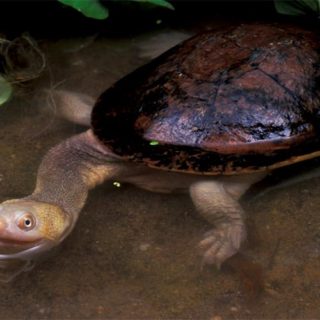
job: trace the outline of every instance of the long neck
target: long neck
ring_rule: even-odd
[[[50,150],[43,159],[38,171],[36,186],[34,192],[28,198],[33,200],[51,203],[59,206],[73,216],[74,220],[76,220],[80,211],[85,203],[89,190],[98,184],[109,178],[111,179],[118,175],[121,168],[118,159],[100,145],[90,130],[86,132],[68,139]]]

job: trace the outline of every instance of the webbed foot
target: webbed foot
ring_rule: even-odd
[[[241,223],[238,224],[234,223],[230,224],[226,223],[218,226],[205,234],[205,238],[199,243],[200,250],[204,250],[203,260],[203,264],[213,264],[220,268],[221,264],[227,259],[232,256],[239,251],[240,246],[246,237],[246,233],[245,226]]]
[[[250,184],[248,182],[240,180],[237,183],[232,180],[213,180],[209,181],[198,181],[190,186],[190,192],[191,198],[200,214],[216,227],[207,233],[199,245],[204,252],[203,264],[214,264],[218,267],[227,259],[239,251],[240,247],[246,236],[246,232],[243,209],[238,201],[239,197],[245,192]]]

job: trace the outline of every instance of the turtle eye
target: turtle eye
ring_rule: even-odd
[[[28,212],[20,217],[19,218],[17,222],[18,227],[23,230],[27,231],[32,230],[35,226],[36,222],[34,216]]]

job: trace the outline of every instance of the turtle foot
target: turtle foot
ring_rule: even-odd
[[[210,231],[205,234],[205,238],[199,243],[200,250],[204,250],[203,260],[203,264],[213,264],[220,268],[221,264],[227,259],[237,253],[242,243],[246,237],[246,232],[244,224],[222,224]]]

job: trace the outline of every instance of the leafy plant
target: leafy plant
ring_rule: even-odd
[[[304,15],[308,14],[320,16],[320,0],[274,0],[275,2],[275,7],[278,13],[289,15]]]
[[[12,93],[12,88],[10,84],[4,77],[0,76],[0,105],[4,104],[10,97]]]
[[[57,0],[60,2],[75,9],[80,12],[87,17],[95,19],[100,19],[100,20],[108,18],[109,14],[108,8],[103,5],[99,0]],[[154,5],[167,8],[172,10],[175,8],[168,1],[164,0],[127,0],[136,2],[153,4]]]

